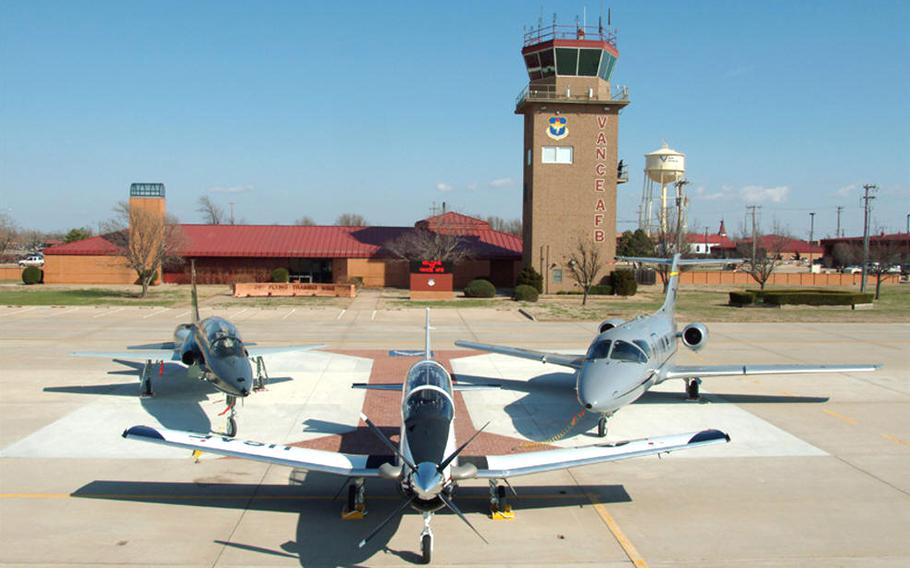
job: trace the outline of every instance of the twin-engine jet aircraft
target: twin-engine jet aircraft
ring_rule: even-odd
[[[599,332],[584,355],[570,355],[479,343],[461,340],[454,342],[457,346],[565,366],[575,370],[577,399],[587,411],[599,413],[598,434],[601,438],[607,434],[607,419],[619,409],[635,401],[653,386],[670,379],[686,380],[686,391],[689,399],[698,399],[701,377],[814,373],[842,373],[875,371],[882,366],[874,364],[856,365],[676,365],[677,340],[693,351],[699,351],[707,344],[708,330],[703,323],[690,323],[678,332],[674,316],[678,288],[680,267],[703,264],[729,264],[736,261],[725,259],[682,259],[678,253],[672,259],[629,257],[616,257],[620,260],[671,266],[664,304],[655,313],[628,321],[617,319],[606,320],[597,327]]]
[[[277,464],[355,479],[349,487],[349,508],[363,507],[364,478],[382,478],[396,483],[404,498],[392,514],[376,526],[357,546],[362,547],[389,523],[409,507],[423,514],[424,528],[419,536],[424,563],[430,561],[434,537],[429,527],[433,514],[447,507],[483,539],[452,500],[459,480],[486,479],[490,482],[491,502],[503,507],[505,490],[497,481],[519,476],[728,442],[730,437],[716,429],[609,444],[532,452],[513,455],[495,455],[459,459],[461,454],[483,429],[456,447],[454,420],[456,385],[443,365],[432,359],[430,344],[429,310],[427,310],[424,358],[411,367],[402,388],[400,443],[396,447],[366,415],[359,416],[390,451],[392,455],[355,455],[250,441],[243,441],[212,434],[198,434],[136,425],[122,433],[125,438]]]
[[[191,266],[191,284],[192,322],[178,325],[174,332],[172,342],[139,346],[122,351],[88,352],[73,352],[72,356],[117,359],[131,361],[144,361],[140,392],[142,396],[152,396],[152,371],[154,364],[163,365],[164,361],[181,363],[187,367],[187,377],[205,380],[226,395],[226,402],[229,412],[226,421],[226,434],[231,437],[236,436],[237,428],[235,407],[237,397],[244,398],[254,390],[263,389],[267,377],[263,357],[283,353],[306,351],[323,347],[322,344],[280,347],[256,347],[251,343],[244,343],[235,325],[223,318],[216,316],[200,319],[194,262]],[[254,379],[251,361],[256,363],[257,372]]]

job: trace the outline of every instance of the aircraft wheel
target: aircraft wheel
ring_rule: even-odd
[[[356,509],[357,488],[356,484],[352,483],[348,485],[347,511],[355,511]]]
[[[428,534],[424,534],[421,538],[422,560],[424,564],[428,564],[431,562],[432,550],[432,535]]]
[[[603,415],[598,422],[598,437],[602,438],[606,436],[607,432],[607,418]]]
[[[230,417],[227,419],[226,430],[226,435],[232,438],[236,436],[238,429],[237,423],[234,417]]]
[[[692,378],[687,383],[686,390],[687,396],[689,400],[698,400],[700,396],[699,388],[701,380],[697,378]]]

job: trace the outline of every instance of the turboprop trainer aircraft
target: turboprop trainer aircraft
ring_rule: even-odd
[[[135,425],[122,434],[126,438],[229,456],[279,464],[311,471],[333,474],[355,480],[349,486],[348,509],[363,512],[365,478],[381,478],[395,482],[404,498],[391,515],[377,525],[357,546],[362,547],[408,507],[423,514],[424,526],[420,539],[424,563],[430,561],[433,544],[430,522],[434,513],[445,507],[452,511],[486,542],[452,500],[458,481],[470,479],[489,479],[492,504],[501,510],[512,511],[505,505],[505,486],[498,485],[497,481],[519,476],[728,442],[729,436],[717,430],[655,437],[625,442],[506,455],[496,455],[459,459],[460,455],[484,428],[456,447],[454,420],[454,392],[457,388],[444,366],[432,358],[430,346],[429,310],[427,310],[424,358],[411,367],[402,386],[400,443],[396,447],[366,415],[359,416],[381,442],[391,451],[392,455],[355,455],[250,441],[242,441],[213,434],[198,434]]]
[[[678,332],[674,317],[678,288],[678,275],[681,266],[712,264],[728,264],[739,261],[725,259],[682,259],[678,253],[671,258],[616,257],[620,260],[671,266],[664,304],[655,313],[628,321],[617,319],[606,320],[598,326],[598,333],[583,356],[543,352],[512,347],[492,345],[460,340],[455,342],[457,346],[566,366],[575,370],[578,402],[588,411],[599,413],[598,434],[601,438],[607,434],[607,419],[619,409],[641,397],[651,387],[670,379],[686,380],[686,391],[689,399],[698,399],[701,377],[814,373],[838,373],[876,371],[881,365],[700,365],[690,366],[676,365],[677,339],[695,352],[705,347],[709,331],[703,323],[690,323]]]
[[[264,388],[267,377],[263,356],[316,349],[325,346],[320,344],[280,347],[252,347],[256,344],[243,342],[235,325],[223,318],[216,316],[200,319],[195,276],[194,262],[191,266],[191,284],[192,322],[178,325],[174,332],[174,341],[151,345],[138,346],[124,351],[102,352],[73,352],[73,356],[145,361],[141,378],[141,396],[149,397],[153,394],[151,381],[153,364],[163,365],[165,361],[182,363],[187,366],[187,376],[207,381],[225,394],[227,407],[226,434],[231,437],[236,436],[237,428],[235,407],[237,397],[245,398],[253,391]],[[251,361],[256,363],[256,376],[254,380]]]

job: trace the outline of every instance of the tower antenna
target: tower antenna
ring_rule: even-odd
[[[611,27],[611,8],[608,8],[607,15],[607,23],[608,27]]]

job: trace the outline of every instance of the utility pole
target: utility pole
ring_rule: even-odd
[[[842,237],[843,235],[841,229],[841,214],[844,207],[842,206],[836,206],[836,228],[835,237]],[[910,218],[910,216],[907,217]]]
[[[865,292],[866,288],[868,272],[869,252],[869,224],[871,209],[871,201],[875,197],[869,194],[877,189],[877,185],[871,184],[864,184],[864,223],[863,246],[863,260],[861,278],[861,292]]]
[[[814,220],[815,212],[810,212],[810,225],[809,240],[809,244],[812,245],[814,240]]]
[[[909,235],[910,233],[910,214],[908,214],[907,217],[907,227],[906,231]]]
[[[684,213],[684,186],[690,183],[687,179],[682,179],[675,182],[676,190],[676,253],[683,254],[683,247]]]
[[[235,204],[233,201],[229,202],[230,208],[230,213],[229,224],[233,225],[235,224],[234,209],[234,204]]]

